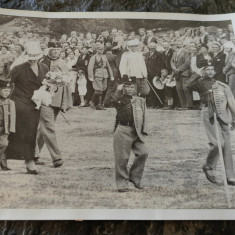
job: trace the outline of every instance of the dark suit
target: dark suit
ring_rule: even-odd
[[[30,66],[31,65],[27,62],[13,68],[10,74],[11,80],[14,83],[15,87],[13,92],[11,98],[15,103],[16,109],[16,133],[10,133],[9,138],[9,144],[6,150],[6,155],[8,159],[24,159],[27,161],[34,159],[35,150],[36,144],[36,140],[37,130],[39,122],[40,110],[35,109],[36,105],[31,99],[34,91],[39,89],[42,81],[48,71],[48,67],[46,65],[38,63],[38,76],[34,73]]]
[[[87,92],[85,98],[88,104],[91,99],[93,95],[94,91],[92,83],[88,78],[88,65],[91,57],[88,53],[84,58],[82,54],[78,57],[78,59],[76,65],[77,70],[82,70],[86,73],[85,74],[87,81]],[[77,84],[76,82],[75,96],[78,97],[78,93]]]
[[[168,53],[162,52],[162,56],[163,68],[167,69],[168,70],[168,74],[171,74],[172,72],[171,63],[171,59],[173,55],[173,51],[171,48],[166,52]]]
[[[208,42],[208,34],[206,34],[203,39],[202,41],[202,38],[200,38],[200,42],[203,44],[207,44]]]
[[[150,41],[149,42],[149,37],[147,36],[145,40],[144,44],[148,45],[149,43],[153,42],[157,44],[157,40],[155,36],[152,37]]]
[[[104,37],[104,44],[105,46],[107,42],[108,42],[112,43],[112,39],[113,41],[112,36],[107,36],[109,37]]]
[[[173,50],[171,48],[166,52],[162,52],[162,58],[163,64],[163,68],[167,69],[169,75],[170,74],[172,73],[171,61],[173,54]],[[175,87],[171,88],[171,89],[173,97],[174,103],[173,105],[176,107],[180,107],[180,103],[178,95],[176,89],[176,87]]]
[[[85,55],[85,56],[84,58],[82,54],[80,55],[79,55],[76,65],[77,70],[83,70],[85,72],[86,78],[88,75],[88,73],[87,68],[89,63],[90,57],[90,55],[89,54]]]
[[[156,76],[160,77],[161,75],[161,70],[163,67],[162,56],[160,52],[155,51],[153,54],[150,52],[146,53],[145,56],[145,61],[148,75],[148,79],[150,83],[155,90],[155,92],[157,92],[163,102],[164,97],[163,96],[163,90],[158,90],[154,88],[153,82],[153,78]],[[150,92],[148,96],[147,97],[147,106],[152,106],[154,107],[161,106],[161,104],[152,89],[150,89]]]
[[[178,74],[175,75],[177,79],[176,80],[176,87],[180,102],[182,108],[190,108],[193,106],[192,93],[186,86],[186,83],[189,78],[191,73],[190,70],[190,61],[191,59],[190,54],[187,50],[183,49],[182,49],[178,55],[176,51],[174,53],[171,60],[171,66],[173,70],[179,70]]]
[[[106,56],[108,60],[110,66],[113,73],[114,79],[114,81],[108,81],[108,87],[105,96],[104,100],[104,104],[105,106],[109,106],[112,102],[112,100],[111,98],[115,92],[117,87],[119,83],[120,78],[119,65],[118,60],[119,62],[118,56],[114,54],[110,53],[106,53]]]
[[[147,45],[147,35],[143,36],[145,37],[140,37],[140,41],[146,45]]]
[[[226,77],[224,73],[223,75],[223,69],[225,66],[225,62],[226,54],[225,56],[224,52],[220,51],[221,52],[218,52],[215,56],[214,53],[210,53],[210,54],[212,58],[212,62],[213,62],[216,74],[215,76],[215,80],[217,80],[225,83],[226,81]]]
[[[201,53],[197,55],[196,58],[196,66],[199,68],[201,68],[207,65],[208,64],[208,60],[206,59],[205,58],[203,54]]]

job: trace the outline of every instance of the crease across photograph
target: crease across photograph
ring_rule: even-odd
[[[192,15],[188,14],[115,12],[89,13],[48,13],[0,9],[0,200],[0,219],[235,219],[235,119],[235,55],[234,14],[220,15]]]

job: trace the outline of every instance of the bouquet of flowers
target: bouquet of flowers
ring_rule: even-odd
[[[65,85],[69,85],[70,81],[69,75],[65,74],[67,75],[57,72],[51,72],[49,71],[46,75],[43,81],[42,80],[42,85],[39,89],[34,91],[34,93],[32,97],[33,103],[34,101],[36,105],[36,109],[39,109],[41,105],[42,104],[43,104],[47,106],[51,104],[52,102],[52,98],[57,90],[58,90],[58,87],[61,87]]]

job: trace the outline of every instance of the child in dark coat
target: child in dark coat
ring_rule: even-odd
[[[13,101],[9,99],[8,98],[11,92],[11,85],[8,81],[0,80],[0,165],[2,170],[10,170],[7,166],[7,162],[5,154],[5,150],[8,144],[8,136],[10,132],[15,132],[15,120],[16,116],[15,111],[15,105]]]

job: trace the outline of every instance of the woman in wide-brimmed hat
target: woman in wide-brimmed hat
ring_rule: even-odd
[[[10,74],[11,80],[14,85],[14,89],[11,98],[15,102],[16,108],[16,133],[11,133],[9,136],[9,144],[6,150],[6,155],[7,159],[25,160],[26,165],[27,173],[32,174],[38,174],[34,161],[34,157],[36,141],[36,137],[39,120],[40,110],[35,109],[36,105],[31,99],[35,90],[39,89],[42,81],[48,71],[48,67],[43,64],[37,62],[43,56],[40,46],[39,42],[31,42],[27,44],[27,62],[14,67]]]

